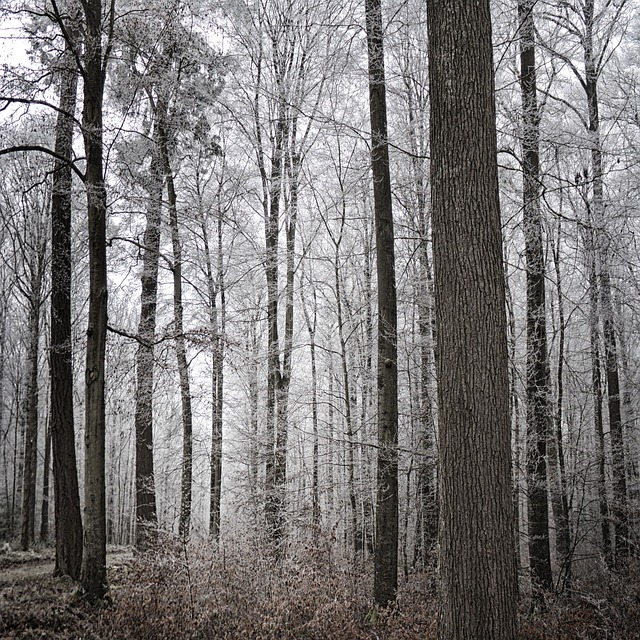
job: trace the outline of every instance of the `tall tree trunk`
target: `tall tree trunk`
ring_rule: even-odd
[[[211,249],[209,241],[209,234],[204,216],[200,212],[200,220],[204,249],[209,311],[209,319],[211,338],[212,363],[211,378],[211,462],[209,532],[214,541],[219,542],[220,533],[222,462],[222,419],[223,397],[223,353],[224,345],[225,297],[222,236],[222,212],[218,208],[217,231],[217,264],[214,277],[214,269]],[[220,310],[217,304],[218,293],[220,297]]]
[[[146,212],[146,225],[144,237],[143,267],[141,277],[141,307],[138,328],[138,347],[136,355],[136,391],[135,424],[136,444],[135,448],[136,526],[136,547],[143,549],[152,542],[157,521],[153,455],[153,392],[154,370],[154,347],[156,323],[159,258],[161,231],[161,217],[163,182],[163,177],[160,143],[155,135],[148,181],[148,202]]]
[[[267,289],[267,325],[268,329],[267,348],[267,398],[266,415],[267,451],[265,475],[266,497],[265,512],[271,540],[276,546],[280,546],[283,531],[284,487],[279,485],[278,481],[281,476],[282,452],[278,452],[278,440],[283,438],[276,432],[280,425],[278,418],[279,412],[278,400],[281,381],[280,356],[280,343],[278,325],[279,287],[278,267],[279,259],[278,242],[280,218],[280,201],[282,189],[283,173],[284,140],[286,128],[283,105],[280,105],[280,114],[276,124],[273,153],[271,160],[271,175],[269,180],[263,174],[263,186],[269,191],[264,200],[265,218],[265,273]],[[270,189],[265,185],[265,181],[270,183]]]
[[[595,253],[593,243],[593,230],[590,226],[590,215],[583,235],[586,255],[589,298],[590,343],[592,376],[591,385],[594,407],[594,425],[596,440],[596,451],[598,467],[597,474],[597,488],[603,553],[606,564],[611,566],[613,561],[608,502],[606,486],[606,462],[603,417],[603,397],[600,346],[600,337],[598,325],[598,288]]]
[[[440,612],[439,637],[443,640],[466,638],[516,639],[517,631],[517,577],[514,545],[505,288],[498,187],[490,1],[432,0],[428,14],[429,62],[431,106],[431,178],[439,411],[440,507]]]
[[[169,215],[173,253],[173,301],[175,341],[181,400],[183,435],[183,448],[181,482],[181,496],[179,526],[179,533],[182,538],[188,538],[190,531],[192,496],[193,458],[193,423],[188,365],[186,354],[186,341],[184,331],[182,289],[182,248],[180,239],[177,212],[177,198],[169,154],[169,138],[163,122],[159,126],[160,144],[167,188]]]
[[[80,577],[83,539],[74,432],[71,306],[71,208],[72,170],[68,163],[57,159],[54,166],[51,208],[52,224],[50,375],[50,428],[52,441],[56,554],[54,571],[58,575],[67,575],[76,580]],[[77,100],[77,73],[71,43],[67,42],[61,59],[60,82],[60,110],[57,116],[55,150],[61,157],[72,158],[73,121]]]
[[[339,265],[340,257],[340,241],[342,237],[342,228],[335,246],[334,278],[335,282],[336,308],[343,388],[345,426],[346,464],[348,497],[349,509],[349,522],[345,524],[346,537],[352,548],[354,555],[358,552],[357,500],[355,490],[355,460],[354,447],[355,449],[351,395],[351,384],[344,324],[341,278]],[[344,226],[345,214],[344,203],[342,223]]]
[[[549,539],[547,461],[547,442],[549,438],[551,414],[551,386],[546,329],[545,268],[540,199],[539,122],[537,95],[535,49],[535,32],[533,14],[535,0],[520,0],[518,4],[520,43],[520,79],[523,120],[523,224],[525,240],[527,286],[527,363],[526,380],[527,402],[527,459],[529,550],[532,580],[547,591],[553,588]]]
[[[106,554],[105,471],[105,355],[107,324],[106,193],[103,171],[103,96],[109,45],[103,58],[102,35],[102,0],[88,0],[83,3],[85,18],[84,64],[84,97],[83,130],[86,160],[85,180],[88,206],[89,268],[89,317],[88,321],[85,386],[85,491],[84,512],[85,516],[84,547],[81,576],[81,585],[87,599],[94,601],[102,598],[107,591]],[[110,10],[112,20],[114,7],[112,3]]]
[[[44,255],[40,255],[40,249],[38,241],[34,238],[34,250],[35,255],[29,256],[30,267],[28,335],[26,377],[26,388],[24,408],[25,429],[22,495],[21,548],[26,551],[35,541],[36,474],[37,468],[37,449],[39,410],[38,369],[41,307],[42,303],[42,284],[44,265]]]
[[[397,587],[398,542],[398,479],[397,336],[397,319],[394,238],[387,130],[386,97],[381,0],[365,0],[366,26],[368,50],[369,99],[371,126],[371,155],[375,216],[378,299],[378,460],[377,483],[376,538],[374,564],[374,599],[379,606],[386,606],[395,600]]]
[[[308,310],[303,289],[301,290],[303,311],[309,335],[309,344],[311,363],[311,392],[312,414],[312,431],[313,435],[312,446],[312,534],[314,542],[318,543],[321,521],[321,511],[319,495],[319,441],[318,418],[318,396],[316,350],[317,306],[317,296],[311,277],[308,283],[312,290],[313,300],[312,317]]]
[[[556,523],[556,530],[558,553],[560,563],[558,584],[562,590],[571,581],[571,563],[572,559],[570,519],[570,509],[566,476],[564,449],[562,430],[564,394],[564,371],[566,322],[564,312],[564,303],[560,265],[560,242],[562,226],[558,221],[558,232],[556,244],[552,248],[556,279],[556,292],[558,304],[558,313],[559,335],[557,373],[557,399],[554,422],[554,434],[550,437],[555,441],[556,473],[556,494],[560,496],[561,506],[554,508]]]
[[[600,72],[593,46],[594,12],[594,0],[586,0],[583,8],[585,29],[584,45],[585,79],[584,86],[586,94],[589,119],[589,129],[591,140],[591,153],[593,197],[591,202],[594,228],[594,259],[599,267],[599,282],[604,344],[608,407],[612,453],[613,501],[611,506],[615,535],[615,562],[629,554],[626,474],[619,377],[619,370],[610,278],[609,255],[609,242],[605,228],[604,181],[602,163],[602,146],[600,136],[599,105],[597,84]]]
[[[45,433],[45,454],[43,468],[43,483],[41,513],[40,534],[40,542],[47,543],[49,539],[49,509],[50,487],[51,446],[51,430],[47,426]]]

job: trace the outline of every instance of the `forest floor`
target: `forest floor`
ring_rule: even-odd
[[[107,640],[180,640],[184,638],[243,640],[436,640],[437,629],[433,574],[417,573],[402,579],[395,611],[377,614],[371,605],[372,578],[366,565],[310,550],[296,558],[288,558],[277,567],[266,555],[239,548],[217,551],[202,541],[190,544],[167,544],[152,553],[134,555],[129,549],[112,549],[108,555],[109,596],[98,606],[92,606],[78,597],[77,584],[68,578],[53,576],[53,550],[0,555],[0,640],[25,638]],[[565,640],[640,640],[640,571],[636,565],[623,575],[607,574],[572,585],[572,592],[535,603],[523,602],[520,611],[520,640],[560,639]]]

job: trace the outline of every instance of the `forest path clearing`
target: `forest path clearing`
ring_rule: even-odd
[[[48,574],[53,575],[55,564],[52,554],[43,555],[37,555],[32,558],[25,559],[24,554],[20,554],[19,559],[12,563],[13,553],[4,558],[0,558],[0,590],[19,582],[35,578],[40,578]],[[128,563],[133,557],[133,553],[131,549],[125,548],[116,548],[107,553],[107,567],[113,567]]]

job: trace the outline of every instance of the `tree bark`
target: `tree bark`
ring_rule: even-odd
[[[37,453],[39,409],[38,370],[41,308],[42,304],[42,291],[44,271],[44,248],[38,238],[32,238],[33,245],[28,249],[32,254],[24,257],[28,260],[29,278],[29,288],[28,307],[29,311],[26,374],[26,388],[24,404],[25,433],[22,496],[21,547],[25,552],[35,543],[36,474],[37,470]]]
[[[55,575],[67,575],[76,580],[80,578],[83,538],[74,431],[72,349],[71,304],[71,209],[72,169],[68,163],[56,159],[53,176],[51,213],[52,219],[50,376],[50,428],[52,441],[56,553]],[[55,150],[61,157],[72,158],[73,121],[77,100],[77,70],[71,45],[67,41],[61,61],[60,80],[60,110],[57,116]]]
[[[395,601],[397,586],[398,552],[398,481],[397,332],[397,316],[394,238],[388,144],[381,0],[365,0],[368,55],[369,97],[371,128],[371,157],[375,216],[377,281],[378,289],[378,448],[376,538],[374,561],[374,597],[377,605],[386,606]]]
[[[138,347],[136,355],[136,396],[135,419],[136,446],[135,450],[136,470],[135,478],[136,490],[136,546],[143,549],[153,541],[153,529],[157,526],[157,519],[153,455],[153,414],[154,342],[155,338],[161,222],[163,179],[161,151],[159,142],[155,135],[149,173],[148,194],[144,240],[143,266],[141,278],[141,308],[138,329]]]
[[[105,458],[105,356],[107,321],[106,192],[103,171],[103,98],[108,50],[103,58],[102,35],[102,0],[88,0],[83,3],[85,18],[84,65],[84,97],[83,130],[86,160],[85,182],[88,202],[89,274],[90,281],[85,384],[85,515],[84,548],[81,576],[81,585],[87,599],[91,601],[102,599],[108,589],[106,569]]]
[[[181,482],[181,496],[179,526],[179,533],[182,538],[188,538],[190,532],[192,493],[193,461],[193,423],[188,365],[186,354],[186,343],[184,331],[182,289],[182,248],[179,233],[177,213],[177,199],[169,153],[169,139],[165,126],[162,122],[159,126],[160,145],[167,189],[170,225],[173,253],[173,297],[175,344],[180,387],[183,433],[183,448]]]
[[[527,306],[527,356],[526,379],[527,403],[527,460],[529,547],[531,573],[534,583],[548,591],[553,587],[549,538],[547,461],[547,444],[550,432],[551,408],[551,385],[546,329],[545,264],[540,203],[539,120],[537,95],[535,49],[534,0],[520,0],[518,4],[520,43],[520,81],[522,101],[523,133],[522,143],[523,155],[523,226],[525,239]]]
[[[493,68],[489,1],[432,0],[428,14],[429,59],[431,106],[431,177],[439,414],[440,505],[440,612],[439,637],[443,640],[482,638],[515,640],[517,632],[517,581],[514,545],[505,288],[498,188]]]
[[[49,540],[49,509],[50,487],[51,446],[51,430],[47,426],[45,434],[45,454],[43,466],[43,484],[41,510],[40,537],[40,542],[47,543]]]

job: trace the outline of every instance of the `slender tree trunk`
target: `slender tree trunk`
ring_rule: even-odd
[[[585,36],[583,41],[585,68],[585,88],[589,118],[589,130],[591,138],[591,156],[593,189],[592,208],[594,231],[594,259],[599,267],[599,282],[604,344],[608,407],[612,453],[613,499],[611,511],[615,534],[615,559],[616,563],[629,553],[629,543],[626,474],[620,393],[619,374],[615,326],[611,293],[609,254],[604,205],[604,181],[602,163],[602,146],[600,138],[599,105],[597,85],[600,71],[597,65],[593,44],[594,14],[594,0],[585,0],[584,9]]]
[[[177,362],[180,385],[183,433],[183,447],[181,485],[181,497],[179,527],[179,533],[182,538],[188,538],[190,530],[192,495],[193,458],[193,423],[189,374],[186,353],[186,341],[184,331],[182,289],[182,249],[179,233],[177,213],[177,199],[168,149],[168,135],[163,123],[159,126],[160,144],[167,188],[169,215],[173,253],[173,294],[174,326]]]
[[[535,31],[533,15],[535,0],[519,0],[518,7],[520,42],[520,78],[523,118],[523,224],[525,239],[527,286],[527,367],[526,378],[527,400],[527,459],[529,550],[532,579],[545,590],[551,590],[553,586],[549,539],[547,459],[547,444],[550,432],[551,410],[551,384],[546,331],[545,267],[540,200],[539,130],[539,116],[537,102],[535,47]]]
[[[278,242],[280,218],[280,203],[283,175],[283,153],[285,130],[284,107],[280,105],[281,112],[276,127],[273,153],[271,161],[270,191],[265,199],[265,272],[267,288],[267,325],[268,329],[266,433],[268,447],[265,472],[266,496],[265,513],[272,542],[277,546],[281,544],[283,531],[284,488],[277,483],[281,476],[282,452],[278,452],[278,440],[283,438],[276,432],[280,425],[278,418],[280,409],[278,403],[281,380],[280,357],[280,345],[278,325],[279,287],[278,267],[279,259]],[[263,184],[267,177],[263,175]]]
[[[36,474],[37,468],[37,450],[39,413],[38,368],[40,328],[40,313],[42,302],[42,290],[43,264],[44,256],[34,255],[30,257],[31,266],[29,308],[27,358],[26,375],[27,379],[24,410],[25,428],[23,476],[22,493],[21,548],[26,551],[35,541]],[[33,251],[40,252],[38,247]]]
[[[340,259],[340,241],[342,237],[342,229],[336,247],[334,270],[337,322],[340,347],[341,366],[343,385],[346,449],[346,461],[347,483],[349,510],[349,523],[345,524],[348,542],[351,544],[354,555],[358,552],[357,500],[355,490],[355,470],[354,435],[351,396],[351,387],[346,340],[344,326],[341,279],[339,263]],[[345,209],[343,205],[343,214],[342,223],[344,224]]]
[[[144,242],[143,265],[141,279],[141,307],[138,328],[138,347],[136,355],[136,385],[135,428],[136,439],[135,456],[136,470],[135,477],[136,499],[136,546],[142,550],[152,542],[157,521],[153,452],[153,392],[154,370],[154,347],[157,311],[157,300],[163,181],[162,160],[159,140],[155,139],[149,172],[148,197]]]
[[[303,311],[309,335],[309,343],[311,363],[311,388],[313,448],[312,453],[312,531],[313,539],[317,543],[319,536],[321,521],[321,511],[319,495],[319,441],[318,418],[318,394],[316,350],[317,304],[316,292],[310,279],[309,284],[312,289],[313,299],[313,316],[309,315],[303,289],[302,293]]]
[[[72,169],[67,163],[57,160],[54,167],[51,210],[52,222],[50,373],[51,396],[50,415],[50,428],[52,441],[56,553],[55,570],[56,575],[67,575],[76,580],[80,577],[83,539],[74,432],[72,350],[71,303],[71,213]],[[66,43],[61,61],[60,80],[60,110],[57,117],[55,151],[62,157],[70,158],[72,154],[73,121],[77,100],[77,71],[70,43]]]
[[[211,420],[211,463],[209,533],[214,540],[218,543],[220,535],[220,517],[222,466],[222,421],[223,391],[223,362],[225,299],[222,236],[222,215],[219,211],[217,223],[217,261],[216,276],[214,277],[213,263],[208,231],[204,217],[201,214],[201,226],[204,248],[209,310],[209,316],[212,350],[211,394],[212,411]],[[218,292],[222,301],[218,310],[217,302]]]
[[[498,188],[490,1],[432,0],[428,13],[429,62],[431,106],[431,176],[439,412],[440,495],[440,612],[439,637],[443,640],[475,639],[514,640],[517,634],[517,577],[514,545],[505,288]]]
[[[561,498],[561,508],[554,508],[554,514],[557,510],[556,521],[556,532],[559,558],[561,563],[558,582],[561,590],[568,585],[571,579],[571,563],[572,559],[570,519],[570,509],[567,486],[562,428],[563,418],[565,345],[566,323],[564,312],[564,303],[560,265],[560,242],[562,225],[559,221],[557,239],[555,247],[552,247],[556,279],[556,292],[558,303],[558,316],[559,330],[558,359],[556,376],[557,380],[557,398],[554,425],[555,423],[554,435],[556,450],[557,488],[556,492]]]
[[[89,317],[88,321],[85,386],[85,491],[84,512],[85,516],[84,549],[81,576],[81,585],[87,599],[93,601],[101,599],[108,589],[106,567],[105,461],[105,355],[107,324],[106,199],[106,192],[103,173],[103,96],[108,50],[103,59],[102,36],[102,0],[88,0],[83,4],[85,16],[84,67],[84,98],[83,131],[86,159],[85,179],[88,207],[89,265]]]
[[[598,325],[598,287],[595,256],[593,244],[593,229],[587,227],[583,233],[587,266],[590,312],[589,316],[592,377],[591,383],[594,406],[594,424],[596,440],[596,452],[598,465],[597,478],[597,486],[603,554],[607,565],[611,566],[613,561],[608,502],[606,487],[606,466],[605,445],[603,421],[603,397],[600,348],[600,339]],[[588,227],[590,223],[590,216],[587,222]]]
[[[49,539],[49,508],[50,486],[51,447],[51,430],[47,426],[45,434],[45,454],[43,468],[43,484],[41,514],[40,539],[42,543],[47,543]]]
[[[366,25],[368,49],[369,98],[371,125],[371,161],[372,165],[377,257],[378,313],[378,460],[377,483],[376,538],[374,564],[374,597],[377,605],[386,606],[395,600],[397,587],[398,541],[398,480],[397,329],[394,238],[387,130],[386,97],[381,0],[365,0]]]

